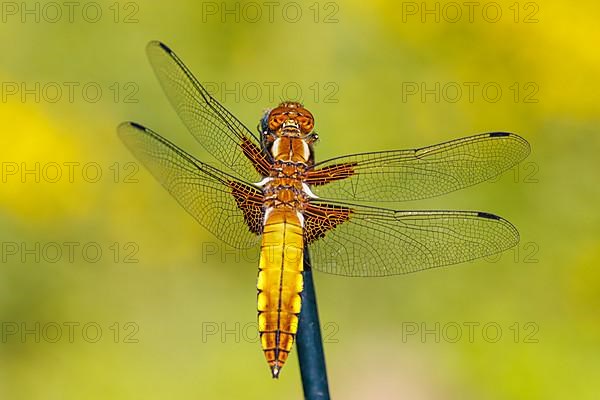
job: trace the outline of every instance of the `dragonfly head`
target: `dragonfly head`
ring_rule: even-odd
[[[293,136],[299,136],[303,137],[311,134],[314,127],[314,117],[303,105],[297,102],[286,101],[281,103],[275,108],[267,112],[261,121],[262,132],[275,133],[279,135],[286,134]]]

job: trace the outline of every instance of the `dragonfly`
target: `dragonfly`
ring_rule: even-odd
[[[146,49],[149,60],[168,99],[192,135],[214,159],[209,163],[200,160],[157,133],[135,122],[124,122],[118,128],[118,135],[133,154],[170,193],[203,227],[225,243],[237,249],[260,248],[257,288],[258,327],[261,345],[273,378],[277,378],[293,347],[302,306],[303,272],[305,268],[350,277],[377,277],[403,274],[465,262],[504,251],[518,244],[519,232],[509,221],[491,213],[478,211],[407,210],[373,207],[372,202],[402,202],[435,197],[488,180],[515,166],[530,153],[530,145],[521,136],[506,132],[483,133],[421,148],[359,153],[316,162],[313,148],[318,139],[313,114],[297,101],[285,101],[263,114],[256,135],[211,95],[170,48],[158,41],[152,41]],[[305,267],[304,248],[309,250],[310,262]]]

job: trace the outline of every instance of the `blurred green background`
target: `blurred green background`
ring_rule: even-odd
[[[533,153],[524,163],[492,182],[424,202],[400,204],[401,208],[475,209],[498,213],[513,222],[521,233],[521,245],[499,257],[406,276],[381,279],[353,279],[319,274],[315,275],[332,396],[339,399],[594,399],[598,393],[600,337],[600,247],[598,199],[600,97],[599,4],[590,0],[571,5],[559,1],[478,3],[471,9],[462,3],[364,1],[291,3],[233,2],[83,2],[2,2],[0,77],[2,96],[0,107],[2,181],[0,185],[0,398],[29,399],[302,398],[295,349],[278,382],[271,379],[255,333],[257,260],[250,254],[237,256],[197,224],[132,157],[117,138],[115,128],[122,120],[134,120],[153,128],[200,158],[206,157],[168,104],[145,57],[145,43],[158,38],[173,48],[200,80],[216,90],[215,96],[253,130],[263,111],[288,96],[302,100],[314,114],[321,140],[316,150],[318,159],[360,151],[417,147],[481,132],[499,130],[517,132],[530,141]]]

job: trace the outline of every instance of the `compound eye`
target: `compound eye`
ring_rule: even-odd
[[[282,114],[275,114],[270,117],[269,122],[269,130],[274,131],[276,131],[283,123],[286,119],[286,116]]]
[[[297,120],[302,132],[305,133],[311,132],[314,126],[313,119],[309,117],[305,116],[300,116],[296,118],[298,119]]]

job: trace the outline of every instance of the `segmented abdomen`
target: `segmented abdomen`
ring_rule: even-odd
[[[298,327],[298,317],[301,307],[301,299],[300,294],[303,289],[303,230],[300,218],[295,210],[284,207],[278,207],[268,210],[263,232],[257,287],[258,291],[258,323],[262,347],[272,371],[273,377],[277,377],[291,350]]]

